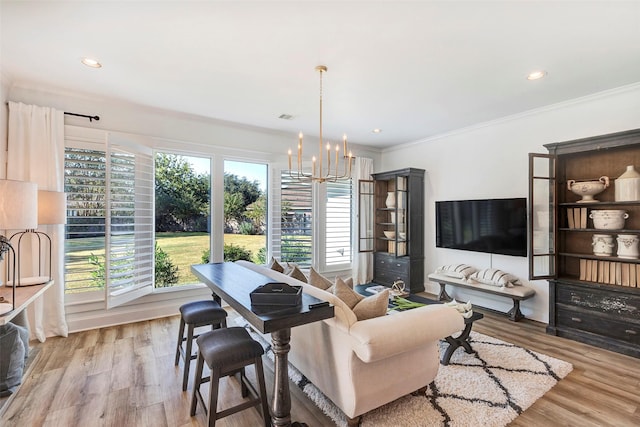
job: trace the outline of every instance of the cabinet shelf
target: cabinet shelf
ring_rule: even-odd
[[[634,206],[640,206],[640,201],[600,201],[596,202],[588,203],[568,202],[560,203],[558,205],[561,207],[586,207],[584,208],[603,206],[627,206],[625,205]]]
[[[596,260],[604,261],[621,262],[627,263],[640,264],[640,259],[626,258],[622,258],[615,256],[600,256],[592,254],[562,252],[557,254],[560,256]]]
[[[557,229],[560,231],[575,232],[589,232],[601,234],[611,234],[632,233],[640,233],[640,230],[636,229],[606,229],[584,228],[575,228],[561,227]]]

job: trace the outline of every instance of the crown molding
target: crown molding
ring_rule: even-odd
[[[572,99],[507,116],[501,118],[480,123],[414,141],[404,143],[383,149],[382,154],[387,153],[408,148],[414,146],[437,141],[446,138],[473,132],[477,130],[506,123],[523,118],[572,106],[594,101],[616,95],[636,90],[640,90],[640,82],[631,84]]]

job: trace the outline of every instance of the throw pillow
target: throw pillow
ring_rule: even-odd
[[[510,274],[504,272],[498,269],[485,269],[476,272],[471,275],[470,278],[471,279],[484,284],[502,287],[512,287],[515,285],[522,285],[518,278]]]
[[[376,294],[366,297],[356,304],[352,309],[358,321],[365,320],[386,315],[389,301],[389,291],[388,289]]]
[[[333,294],[343,301],[348,307],[352,309],[361,301],[366,297],[361,295],[346,285],[342,279],[338,279],[334,287]]]
[[[307,284],[307,278],[304,274],[297,266],[293,266],[292,270],[290,271],[288,275],[293,278],[303,282]]]
[[[350,277],[347,279],[341,279],[345,284],[351,288],[353,288],[353,279],[354,278]]]
[[[445,275],[451,277],[463,279],[467,279],[471,275],[477,271],[477,269],[471,266],[464,264],[452,264],[450,265],[445,265],[437,268],[436,273]]]
[[[312,267],[310,269],[310,274],[308,279],[308,283],[322,290],[326,290],[334,285],[330,280],[323,276],[319,273]]]
[[[273,257],[271,257],[271,259],[268,265],[269,268],[275,271],[282,273],[284,273],[284,267]]]

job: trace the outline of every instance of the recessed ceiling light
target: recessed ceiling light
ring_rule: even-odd
[[[382,129],[376,128],[377,129],[373,129],[372,132],[375,133],[381,133],[382,131]]]
[[[84,65],[94,68],[101,68],[102,66],[98,60],[91,58],[87,57],[83,57],[81,61]]]
[[[540,79],[546,76],[547,74],[547,72],[543,70],[537,70],[539,71],[534,71],[529,74],[528,73],[527,79],[530,80],[535,80]]]

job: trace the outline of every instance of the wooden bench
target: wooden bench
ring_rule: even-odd
[[[446,285],[474,290],[495,295],[504,296],[512,299],[513,303],[513,307],[509,312],[505,313],[511,321],[519,321],[525,317],[520,310],[520,301],[528,299],[535,295],[535,290],[529,287],[523,286],[515,286],[510,288],[506,287],[504,288],[465,280],[451,277],[436,273],[428,274],[429,280],[439,283],[440,287],[440,292],[438,298],[441,301],[451,301],[451,297],[446,293]]]

